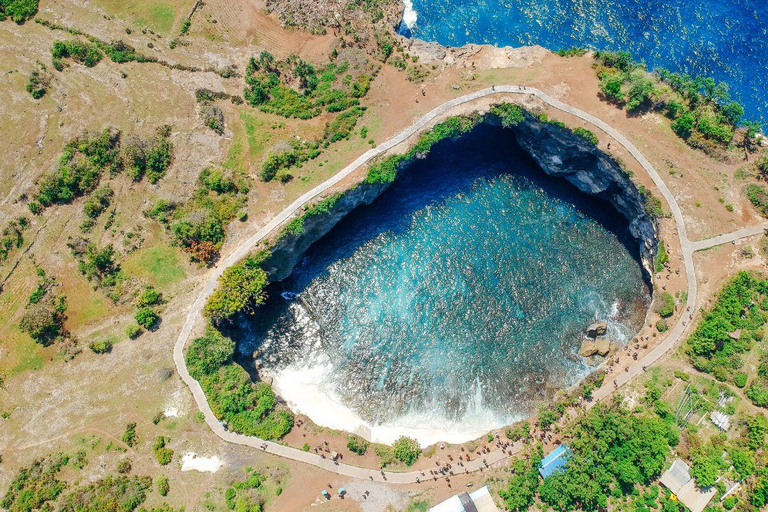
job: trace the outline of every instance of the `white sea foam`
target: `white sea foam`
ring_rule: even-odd
[[[187,471],[194,470],[202,472],[208,472],[215,473],[223,466],[223,462],[217,456],[205,457],[198,457],[194,452],[187,452],[182,458],[182,471]]]
[[[409,29],[413,28],[416,24],[418,16],[413,6],[412,0],[404,0],[404,5],[403,22]]]
[[[513,422],[513,418],[500,418],[490,410],[483,408],[482,404],[475,402],[468,413],[459,421],[447,419],[427,412],[405,415],[379,425],[372,425],[346,406],[336,394],[322,386],[322,381],[332,370],[330,363],[308,366],[292,366],[270,374],[277,394],[287,401],[293,411],[304,414],[317,424],[325,427],[353,432],[371,441],[390,444],[403,435],[416,439],[423,448],[438,442],[461,443],[475,439],[493,430]]]

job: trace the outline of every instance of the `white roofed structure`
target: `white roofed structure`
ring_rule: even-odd
[[[467,492],[455,495],[441,503],[429,509],[429,512],[499,512],[499,511],[490,493],[488,486],[484,486],[469,494]]]

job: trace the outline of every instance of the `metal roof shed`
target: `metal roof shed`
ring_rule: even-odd
[[[542,478],[546,478],[563,469],[571,453],[571,449],[566,445],[561,445],[543,458],[539,467],[539,472]]]

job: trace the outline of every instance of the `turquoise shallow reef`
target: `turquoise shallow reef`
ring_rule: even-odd
[[[583,194],[563,180],[546,176],[517,146],[511,132],[483,124],[461,140],[441,142],[426,159],[415,162],[373,204],[356,209],[310,249],[289,279],[272,287],[268,304],[248,323],[248,335],[241,335],[241,351],[258,350],[263,372],[272,376],[279,394],[321,425],[351,429],[358,427],[373,429],[372,437],[387,441],[390,432],[436,430],[435,439],[451,440],[510,422],[530,412],[544,397],[583,378],[590,369],[577,354],[584,327],[597,320],[609,321],[611,337],[627,341],[642,321],[650,299],[637,256],[637,242],[628,235],[625,221],[610,205]],[[413,433],[425,441],[432,437]]]
[[[471,43],[519,46],[536,44],[554,50],[582,46],[598,49],[628,51],[651,68],[663,67],[676,72],[713,77],[730,85],[732,96],[745,106],[747,118],[768,120],[768,97],[765,86],[768,78],[768,3],[764,0],[709,0],[694,2],[682,0],[406,0],[406,11],[401,31],[425,40],[455,46]]]

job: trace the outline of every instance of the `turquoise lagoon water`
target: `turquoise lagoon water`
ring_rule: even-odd
[[[537,44],[553,50],[575,46],[585,46],[597,49],[630,51],[635,58],[648,64],[649,68],[663,67],[677,72],[713,77],[730,85],[733,96],[745,106],[748,118],[768,120],[768,99],[765,88],[768,77],[768,4],[765,0],[709,0],[694,2],[686,0],[407,0],[402,31],[422,39],[455,46],[471,43],[519,46]]]
[[[312,248],[289,279],[272,287],[268,304],[248,326],[246,353],[257,348],[264,372],[272,376],[279,394],[294,407],[322,425],[353,430],[380,441],[390,441],[405,432],[425,442],[462,441],[526,415],[555,390],[573,384],[590,371],[577,353],[583,328],[597,320],[608,320],[614,337],[626,341],[642,322],[648,303],[648,293],[636,255],[636,242],[628,236],[625,222],[608,204],[584,195],[563,180],[549,178],[522,154],[509,132],[483,125],[461,141],[440,143],[427,158],[412,165],[373,205],[357,208]]]

